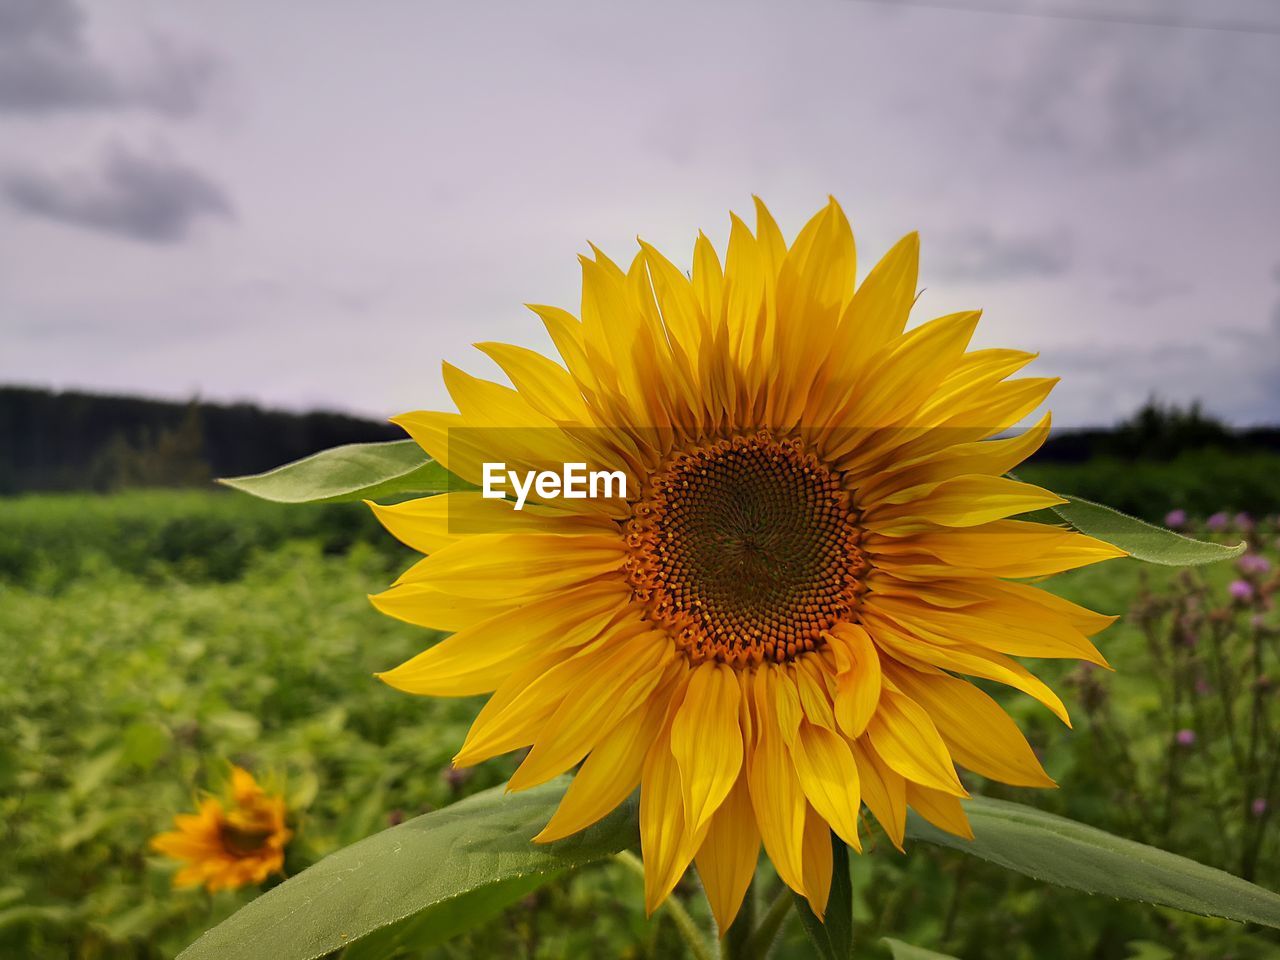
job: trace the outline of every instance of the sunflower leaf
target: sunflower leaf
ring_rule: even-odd
[[[956,849],[1039,880],[1081,891],[1165,906],[1201,915],[1255,923],[1280,929],[1280,896],[1215,868],[1039,810],[991,798],[975,797],[963,802],[976,838],[972,841],[938,830],[911,811],[907,824],[907,835],[915,839]]]
[[[350,945],[341,955],[341,960],[381,960],[396,955],[399,949],[421,950],[441,943],[454,936],[492,920],[509,906],[557,877],[557,872],[522,876],[489,884],[457,897],[435,904],[404,920],[383,927]]]
[[[954,957],[916,946],[911,945],[893,938],[885,937],[880,939],[890,950],[893,960],[957,960]]]
[[[376,933],[395,941],[401,933],[414,943],[436,942],[482,920],[565,871],[599,860],[638,842],[636,803],[631,799],[601,821],[581,833],[551,844],[537,845],[529,841],[550,819],[568,783],[567,777],[555,781],[511,795],[496,787],[437,811],[412,819],[340,850],[270,890],[209,931],[179,955],[184,960],[315,960]]]
[[[283,503],[318,503],[350,501],[411,493],[438,494],[457,487],[459,483],[442,465],[426,456],[419,445],[411,440],[344,445],[323,451],[259,474],[219,479],[220,483],[263,499]]]
[[[1246,550],[1246,544],[1228,545],[1192,539],[1088,500],[1066,496],[1068,503],[1052,506],[1052,511],[1078,531],[1128,551],[1135,559],[1166,566],[1191,566],[1232,559],[1241,555]]]

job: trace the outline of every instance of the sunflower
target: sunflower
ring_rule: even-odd
[[[500,342],[479,344],[514,386],[485,381],[446,364],[443,375],[458,413],[410,412],[393,420],[458,478],[480,485],[486,462],[526,471],[577,461],[626,475],[626,495],[605,499],[533,498],[523,511],[471,489],[372,509],[391,533],[426,556],[372,602],[391,616],[454,634],[380,677],[398,690],[435,697],[491,693],[454,761],[463,766],[529,747],[508,788],[528,788],[578,767],[560,806],[536,840],[551,841],[581,831],[638,788],[647,910],[655,910],[694,861],[722,931],[735,917],[763,847],[781,878],[822,916],[832,876],[831,831],[859,851],[862,803],[900,849],[908,806],[945,831],[971,837],[956,765],[1014,786],[1053,786],[1016,724],[969,677],[1006,684],[1031,696],[1068,724],[1065,705],[1016,657],[1104,659],[1089,639],[1113,620],[1036,589],[1025,581],[1123,555],[1121,550],[1070,530],[1011,517],[1064,502],[1052,493],[1005,476],[1047,437],[1049,415],[1022,433],[1009,432],[1045,400],[1056,380],[1012,377],[1035,355],[1006,349],[967,349],[980,312],[954,313],[905,329],[917,290],[918,237],[909,233],[856,285],[854,237],[834,199],[788,245],[759,200],[755,232],[734,216],[723,263],[704,234],[697,237],[689,276],[645,242],[626,270],[598,251],[582,259],[581,319],[555,307],[535,306],[563,362]]]
[[[266,793],[249,772],[233,765],[226,804],[217,797],[205,797],[195,814],[180,814],[175,817],[175,830],[157,835],[151,841],[152,849],[185,864],[174,877],[174,886],[181,887],[204,885],[211,892],[262,883],[270,874],[283,872],[284,849],[292,835],[286,824],[286,804],[282,797]]]

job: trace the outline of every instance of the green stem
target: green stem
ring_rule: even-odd
[[[694,960],[713,960],[713,954],[703,933],[680,901],[672,894],[667,897],[662,906],[672,920],[690,952]],[[644,875],[644,866],[639,858],[627,849],[614,854],[613,859],[624,866],[643,879]]]
[[[784,884],[779,893],[765,914],[760,923],[745,945],[742,956],[750,958],[764,957],[776,938],[783,923],[794,902],[794,898],[789,889]]]

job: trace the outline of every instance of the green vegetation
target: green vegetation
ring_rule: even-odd
[[[431,635],[376,614],[364,600],[411,560],[357,505],[283,507],[229,494],[157,491],[108,497],[46,496],[0,501],[0,658],[0,825],[0,957],[167,958],[256,893],[207,894],[169,889],[172,866],[148,852],[146,843],[234,761],[283,784],[298,817],[298,837],[289,851],[289,872],[398,820],[502,782],[513,766],[509,759],[454,773],[448,763],[480,701],[425,700],[393,692],[370,676],[421,649]],[[1117,674],[1065,663],[1041,665],[1072,708],[1077,728],[1069,732],[1026,698],[1005,698],[1063,789],[1036,794],[970,781],[977,791],[1018,800],[1254,878],[1274,890],[1280,883],[1280,836],[1268,812],[1280,799],[1263,775],[1272,739],[1260,738],[1255,782],[1245,784],[1225,728],[1246,729],[1258,703],[1263,734],[1276,730],[1280,621],[1264,595],[1276,574],[1275,524],[1253,531],[1254,555],[1270,556],[1272,569],[1250,573],[1253,595],[1232,600],[1227,583],[1241,576],[1232,563],[1184,572],[1116,562],[1060,579],[1053,588],[1105,611],[1135,614],[1100,638]],[[869,855],[852,861],[859,956],[888,957],[882,935],[968,958],[1280,958],[1274,933],[1046,887],[951,851],[916,844],[904,857],[869,830]],[[404,948],[403,957],[681,956],[668,915],[644,918],[638,878],[620,864],[585,868],[533,893],[480,930],[427,952]],[[710,923],[692,874],[678,891],[698,924]],[[803,932],[792,917],[777,956],[801,955]],[[1062,482],[1065,490],[1127,506],[1112,493]],[[1225,651],[1228,682],[1219,690],[1214,650]]]
[[[1201,519],[1218,511],[1247,511],[1260,515],[1280,513],[1280,455],[1266,452],[1227,454],[1218,449],[1187,451],[1166,461],[1138,460],[1110,456],[1079,463],[1060,463],[1036,460],[1016,470],[1019,479],[1088,499],[1154,522],[1160,522],[1170,510],[1180,509]]]

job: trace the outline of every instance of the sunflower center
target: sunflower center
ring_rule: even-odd
[[[765,432],[678,452],[647,483],[644,498],[635,505],[625,531],[631,552],[626,568],[634,596],[645,604],[649,618],[666,626],[691,661],[718,660],[735,666],[787,661],[821,646],[823,633],[850,616],[861,592],[865,563],[858,548],[860,533],[856,513],[837,475],[794,439],[777,439]]]
[[[247,856],[260,852],[274,831],[273,826],[262,818],[233,816],[222,823],[219,828],[219,836],[225,850],[234,856]]]

